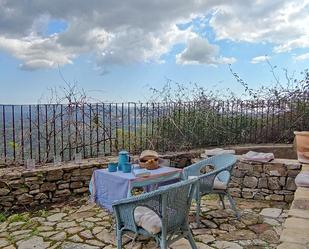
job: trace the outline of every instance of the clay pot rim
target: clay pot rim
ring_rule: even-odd
[[[297,135],[309,136],[309,131],[294,131],[294,134]]]

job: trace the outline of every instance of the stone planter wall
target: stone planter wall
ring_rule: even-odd
[[[236,197],[240,197],[248,199],[281,201],[292,202],[294,198],[294,193],[296,189],[295,180],[296,175],[301,171],[301,165],[297,160],[283,159],[276,159],[271,162],[267,163],[248,162],[244,161],[243,162],[239,156],[239,160],[232,173],[231,181],[229,187],[231,194]]]
[[[107,157],[100,160],[100,164],[95,160],[85,160],[82,165],[66,164],[60,167],[48,166],[41,167],[33,171],[26,171],[21,167],[4,168],[0,169],[0,212],[7,210],[16,210],[28,208],[37,208],[43,205],[56,202],[61,202],[72,196],[88,195],[88,189],[89,183],[93,170],[106,167],[109,161],[114,161],[118,159],[112,157]],[[296,160],[280,159],[276,159],[274,162],[265,164],[255,163],[238,162],[233,171],[230,186],[230,190],[233,196],[260,200],[261,199],[291,202],[296,188],[294,182],[295,176],[299,173],[301,166]],[[171,160],[172,165],[181,167],[187,164],[197,153],[187,153],[168,154],[163,157]]]

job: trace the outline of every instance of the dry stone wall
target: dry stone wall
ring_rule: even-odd
[[[229,187],[231,194],[236,197],[240,197],[248,199],[281,201],[292,202],[294,197],[294,193],[296,189],[295,180],[296,175],[301,171],[301,165],[297,160],[283,159],[276,159],[268,163],[249,162],[242,160],[240,156],[238,162],[233,170]]]
[[[68,197],[88,194],[88,188],[92,173],[96,169],[106,167],[107,162],[99,163],[93,161],[87,162],[81,165],[76,165],[70,164],[59,167],[50,166],[41,167],[33,171],[27,171],[22,168],[18,168],[2,169],[0,172],[0,212],[7,210],[15,210],[31,208],[37,208],[46,204],[65,201]]]
[[[41,167],[33,171],[27,171],[20,167],[4,168],[0,169],[0,212],[7,210],[15,210],[31,208],[36,208],[50,203],[61,202],[72,196],[88,195],[88,188],[92,173],[96,169],[105,168],[109,161],[114,161],[118,159],[111,157],[107,157],[100,160],[100,163],[95,160],[85,161],[80,165],[72,164],[66,164],[60,167],[50,166]],[[254,163],[244,162],[240,158],[232,173],[230,188],[231,193],[233,196],[259,200],[271,200],[291,202],[293,198],[296,187],[294,182],[295,176],[299,173],[301,166],[296,160],[280,159],[276,159],[270,163]],[[165,157],[171,160],[175,162],[177,158],[181,158],[177,166],[184,166],[180,164],[185,162],[184,157],[192,158],[192,154],[188,153],[178,153],[174,155],[169,154]]]

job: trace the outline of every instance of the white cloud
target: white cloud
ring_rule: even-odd
[[[75,51],[63,47],[59,44],[57,44],[57,35],[46,39],[38,37],[29,37],[19,40],[20,39],[6,38],[0,36],[0,47],[14,56],[24,62],[24,63],[20,65],[22,69],[33,70],[39,68],[47,68],[60,66],[72,63],[72,59],[76,57]]]
[[[93,0],[89,1],[75,0],[31,1],[9,0],[0,0],[0,50],[10,53],[21,61],[23,69],[47,68],[74,62],[74,58],[84,53],[93,54],[97,66],[107,67],[112,64],[123,64],[141,62],[151,62],[162,63],[162,55],[169,52],[174,45],[180,43],[186,45],[186,49],[176,56],[177,63],[221,64],[232,63],[236,58],[227,58],[220,55],[217,45],[204,42],[199,42],[199,48],[192,47],[192,42],[197,40],[198,34],[194,33],[192,28],[181,30],[177,28],[177,24],[186,23],[198,17],[209,19],[209,24],[213,29],[217,40],[245,41],[252,43],[267,42],[274,43],[274,52],[283,52],[298,48],[309,48],[309,42],[309,9],[309,0],[255,0],[249,1],[237,0],[233,1],[215,0],[204,1],[196,0],[166,0],[150,1],[130,0],[121,2],[104,0]],[[50,35],[46,34],[50,20],[60,20],[68,24],[67,29],[60,33]],[[218,50],[216,54],[212,54],[208,49]]]
[[[236,59],[232,57],[229,58],[220,56],[219,53],[219,47],[216,45],[210,44],[206,38],[197,37],[193,37],[195,38],[189,40],[188,43],[187,48],[182,52],[176,55],[176,62],[179,64],[205,64],[212,65],[225,64],[229,64],[233,63],[237,60]]]
[[[309,60],[309,53],[305,53],[297,56],[295,56],[292,58],[296,61]]]
[[[1,40],[0,49],[9,53],[22,61],[22,68],[29,69],[52,67],[72,63],[73,59],[84,52],[94,54],[97,65],[104,67],[113,64],[124,64],[140,62],[161,62],[161,56],[166,53],[177,43],[184,43],[196,35],[191,29],[181,30],[177,28],[176,23],[189,21],[201,13],[206,13],[209,5],[196,0],[189,2],[185,0],[158,1],[143,3],[137,0],[125,1],[120,3],[99,0],[87,1],[77,1],[69,0],[65,2],[60,0],[48,1],[33,1],[23,2],[15,0],[6,1],[0,0],[0,36]],[[68,28],[62,33],[51,35],[43,35],[48,26],[49,20],[60,20],[68,23]],[[10,45],[13,41],[14,46]]]
[[[234,1],[229,4],[223,4],[217,7],[217,10],[210,20],[210,24],[214,30],[217,40],[226,39],[238,42],[239,41],[244,41],[252,43],[268,42],[275,44],[274,51],[279,53],[289,51],[295,48],[304,47],[309,47],[309,0],[296,0],[292,1],[286,0],[276,0],[270,1],[266,0],[244,1],[237,0],[239,1]]]
[[[264,62],[271,59],[271,57],[269,56],[265,56],[266,55],[262,56],[258,56],[251,59],[250,63],[254,64],[258,64],[259,63]]]

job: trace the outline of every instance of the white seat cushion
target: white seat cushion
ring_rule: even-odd
[[[136,225],[141,227],[147,231],[152,234],[156,234],[160,232],[162,227],[162,223],[160,217],[152,210],[146,207],[142,206],[138,207],[137,207],[134,212],[134,217],[136,224]]]
[[[227,188],[227,184],[225,182],[221,181],[216,177],[214,181],[214,184],[213,189],[216,190],[216,189],[219,190],[226,190]]]

